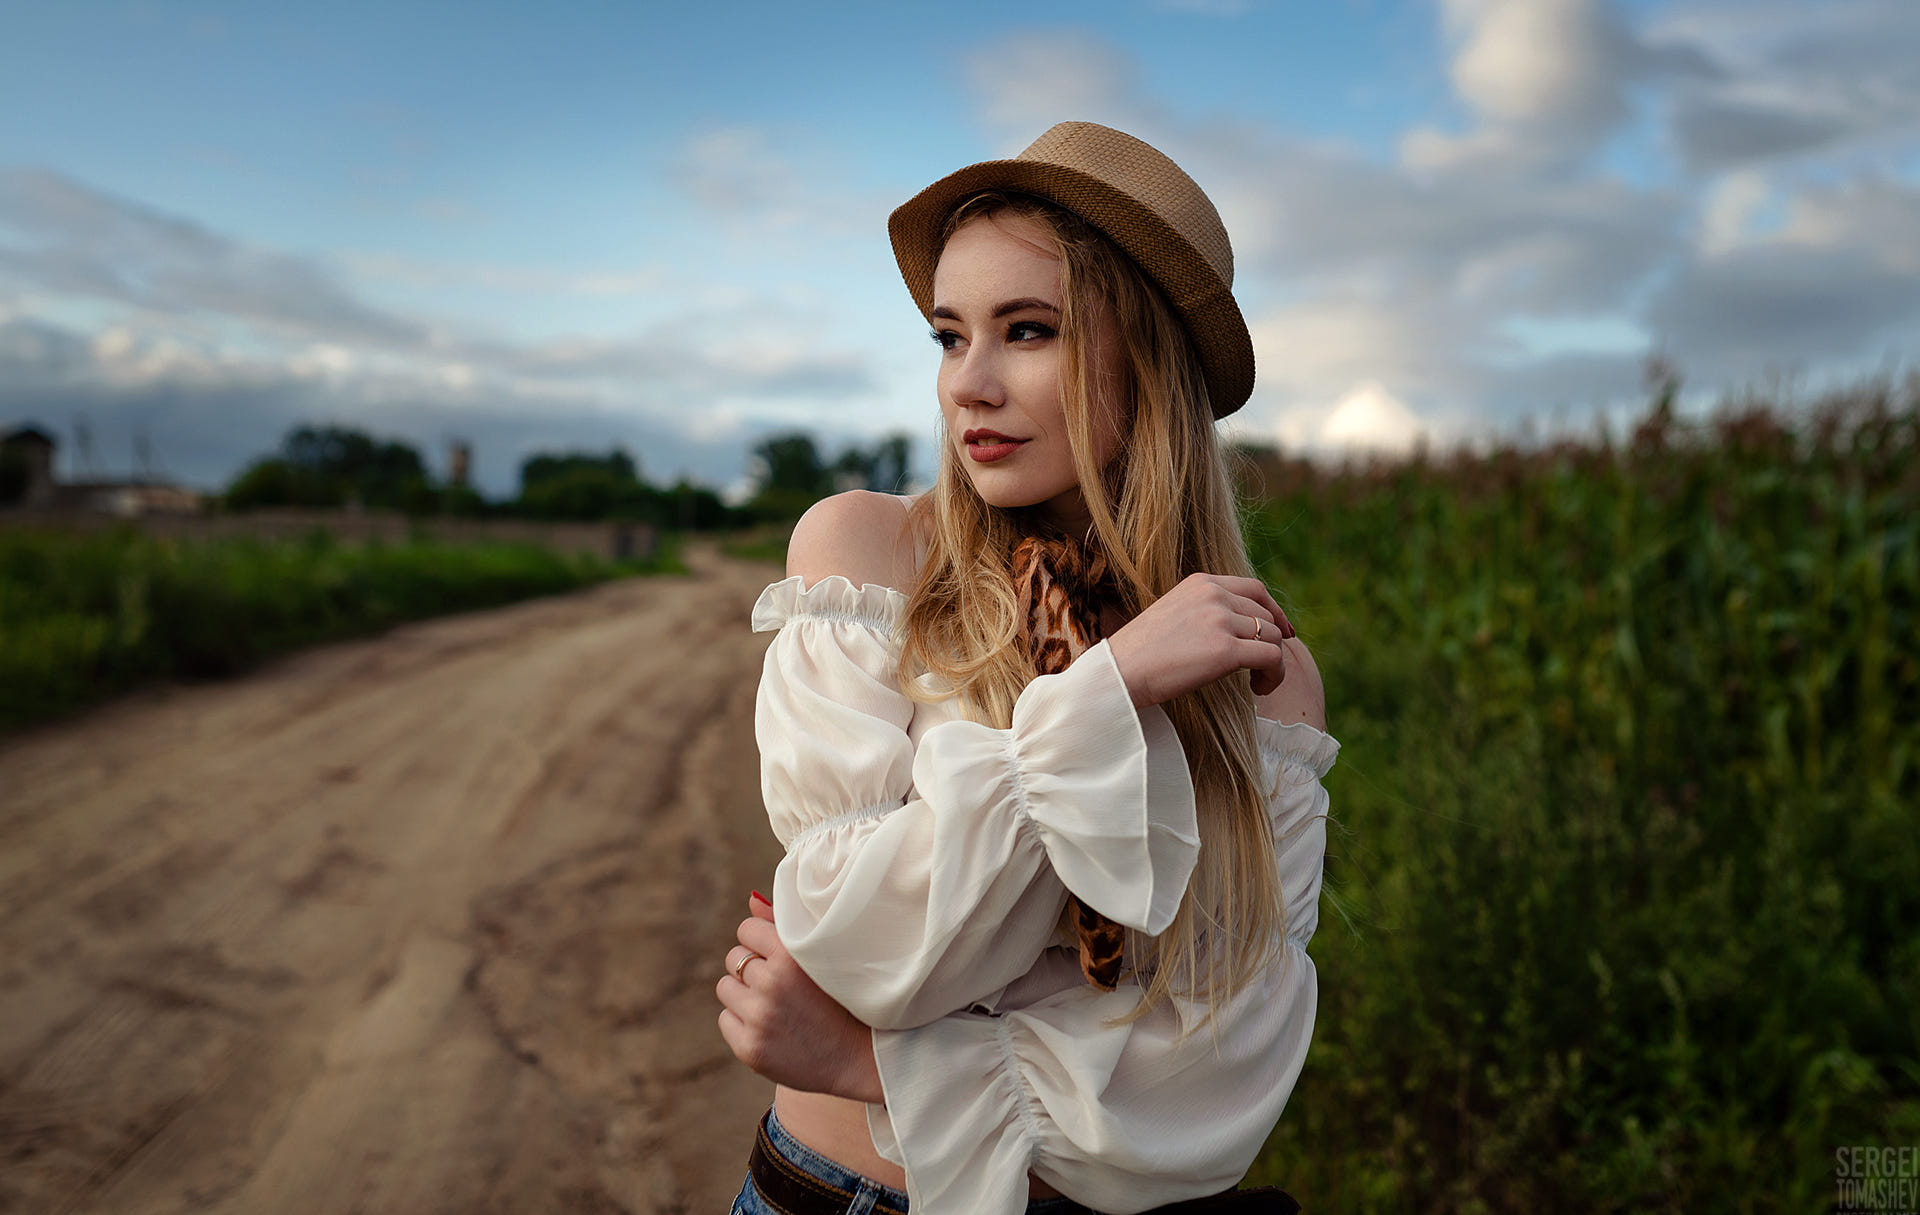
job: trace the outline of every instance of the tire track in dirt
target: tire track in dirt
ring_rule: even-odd
[[[764,639],[747,631],[752,598],[776,570],[694,554],[692,577],[632,580],[571,596],[406,627],[380,638],[317,650],[224,685],[162,689],[0,744],[0,1212],[658,1212],[722,1210],[739,1183],[755,1117],[771,1088],[733,1063],[714,1027],[713,981],[750,887],[766,883],[779,854],[761,812],[750,718]]]

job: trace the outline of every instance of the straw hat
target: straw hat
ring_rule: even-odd
[[[938,180],[891,213],[889,231],[899,268],[923,316],[932,313],[934,275],[947,216],[966,199],[982,191],[999,190],[1035,196],[1065,207],[1107,235],[1159,285],[1184,323],[1200,354],[1214,417],[1225,417],[1245,403],[1254,385],[1254,358],[1248,329],[1231,292],[1233,266],[1230,240],[1214,206],[1196,183],[1164,154],[1130,135],[1090,122],[1063,122],[1052,127],[1015,158],[975,163]]]

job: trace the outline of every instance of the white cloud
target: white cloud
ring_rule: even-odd
[[[1609,9],[1595,0],[1450,0],[1443,6],[1450,25],[1461,32],[1461,44],[1449,71],[1457,92],[1484,122],[1524,127],[1580,131],[1617,122],[1624,110],[1625,64],[1631,57],[1629,40]]]
[[[411,442],[432,460],[450,434],[472,441],[478,481],[489,494],[512,492],[520,460],[537,451],[628,449],[651,477],[686,474],[711,485],[727,485],[739,479],[753,438],[783,425],[749,396],[757,412],[749,414],[735,404],[696,397],[652,401],[647,409],[594,385],[481,371],[458,363],[371,359],[315,345],[290,355],[251,356],[125,325],[91,338],[56,325],[16,319],[0,323],[0,421],[34,419],[65,439],[80,414],[88,418],[106,475],[126,467],[113,459],[134,432],[150,435],[166,475],[208,488],[224,484],[249,460],[274,449],[288,430],[301,423],[343,424]],[[853,436],[838,428],[814,426],[829,449]]]
[[[864,354],[826,340],[827,320],[792,307],[769,319],[766,291],[727,301],[722,291],[707,292],[656,324],[620,335],[515,340],[372,305],[318,261],[239,242],[198,224],[46,172],[0,171],[0,293],[33,302],[33,313],[0,322],[0,413],[43,413],[65,402],[101,415],[166,414],[166,450],[196,455],[175,470],[208,484],[231,474],[218,463],[259,454],[293,421],[331,418],[384,431],[430,418],[441,431],[467,428],[524,443],[548,416],[594,423],[606,436],[645,435],[649,452],[670,467],[690,467],[717,484],[736,477],[738,456],[724,458],[726,443],[792,417],[797,402],[857,402],[874,397],[878,381]],[[619,286],[618,272],[582,278],[549,273],[358,258],[358,270],[520,291],[588,292]],[[94,317],[79,329],[55,316]]]
[[[1421,419],[1377,382],[1367,381],[1358,385],[1339,400],[1319,427],[1318,440],[1321,446],[1338,449],[1355,449],[1400,454],[1409,451],[1421,440],[1425,429]]]
[[[1000,155],[1015,155],[1045,129],[1035,125],[1036,116],[1047,116],[1046,123],[1067,119],[1098,122],[1152,139],[1156,110],[1142,95],[1139,68],[1133,59],[1105,40],[1069,30],[1029,29],[980,49],[967,60],[968,77],[982,118],[1001,140]]]
[[[1409,428],[1456,439],[1544,411],[1612,409],[1638,401],[1643,360],[1655,349],[1676,361],[1694,384],[1739,388],[1779,364],[1853,366],[1867,352],[1916,352],[1916,184],[1888,169],[1897,158],[1823,160],[1829,144],[1700,180],[1684,173],[1622,178],[1607,157],[1616,136],[1688,148],[1681,98],[1743,99],[1791,95],[1798,82],[1844,78],[1842,49],[1865,46],[1879,29],[1900,46],[1920,10],[1837,0],[1835,31],[1808,15],[1773,15],[1767,37],[1722,45],[1712,21],[1687,24],[1598,0],[1447,0],[1450,79],[1466,121],[1452,132],[1424,122],[1403,133],[1398,160],[1382,163],[1360,150],[1242,123],[1189,119],[1145,92],[1129,58],[1092,34],[1009,39],[974,58],[980,114],[1001,124],[1033,98],[1077,100],[1166,151],[1210,191],[1235,240],[1238,297],[1252,324],[1259,376],[1245,425],[1311,447]],[[1864,85],[1846,113],[1890,115],[1919,78],[1884,55],[1862,53]],[[1918,131],[1898,146],[1909,161],[1920,153]],[[1747,5],[1727,5],[1724,24],[1734,26]]]
[[[774,329],[745,315],[704,308],[619,338],[571,337],[523,344],[480,335],[447,324],[385,311],[363,301],[319,263],[232,240],[191,222],[101,193],[56,174],[0,172],[0,234],[13,233],[0,247],[0,284],[13,280],[48,294],[118,311],[122,323],[107,330],[109,362],[123,374],[170,374],[189,365],[218,365],[214,352],[229,346],[246,349],[295,377],[337,379],[380,371],[445,383],[444,366],[458,365],[454,379],[469,385],[488,375],[518,376],[556,391],[581,384],[640,401],[730,393],[782,395],[820,391],[867,392],[871,378],[860,358],[826,346],[803,324],[785,323]],[[512,288],[580,286],[554,275],[518,276],[480,265],[463,272],[469,281],[497,281]],[[457,278],[461,272],[402,262],[400,269]]]
[[[1920,184],[1877,175],[1835,185],[1803,189],[1790,199],[1777,239],[1831,252],[1860,252],[1876,258],[1894,274],[1920,274]]]
[[[1773,191],[1764,174],[1754,170],[1742,170],[1727,174],[1710,186],[1701,210],[1700,251],[1704,256],[1718,256],[1748,243],[1755,235],[1755,225],[1766,205],[1773,196]]]
[[[1515,169],[1579,159],[1630,115],[1628,88],[1650,63],[1615,10],[1603,0],[1444,0],[1442,11],[1455,47],[1448,78],[1476,125],[1456,135],[1425,125],[1407,132],[1401,143],[1402,163],[1412,170],[1437,171],[1465,168]]]
[[[667,278],[661,266],[646,266],[621,270],[564,271],[548,267],[476,263],[439,262],[389,253],[348,253],[339,262],[354,279],[370,283],[393,284],[415,289],[456,290],[483,290],[518,296],[539,295],[605,298],[639,296],[659,289]]]
[[[1646,306],[1648,319],[1683,368],[1721,379],[1755,375],[1762,370],[1815,369],[1822,363],[1869,364],[1884,355],[1917,354],[1914,335],[1920,332],[1920,186],[1884,177],[1870,177],[1834,185],[1802,188],[1787,196],[1779,225],[1731,246],[1718,247],[1680,261]]]
[[[1417,430],[1453,437],[1552,407],[1595,409],[1639,392],[1638,360],[1658,347],[1699,383],[1742,384],[1781,360],[1807,368],[1914,350],[1920,326],[1920,74],[1920,5],[1908,0],[1672,0],[1655,9],[1596,0],[1442,0],[1451,109],[1408,125],[1389,158],[1232,117],[1184,115],[1146,87],[1140,63],[1097,35],[1032,28],[966,54],[977,117],[1002,153],[1017,151],[1052,117],[1083,117],[1129,130],[1167,151],[1209,189],[1236,240],[1239,297],[1253,325],[1260,374],[1247,425],[1303,445],[1360,442]],[[669,468],[678,443],[704,463],[764,425],[898,411],[927,397],[924,360],[844,323],[871,279],[873,299],[902,300],[879,234],[894,196],[860,187],[875,172],[809,131],[771,124],[714,126],[691,132],[664,172],[695,213],[675,241],[756,269],[701,279],[638,260],[581,270],[356,254],[335,262],[262,247],[50,172],[0,172],[0,405],[38,399],[174,410],[205,434],[255,435],[314,409],[347,418],[484,419],[501,442],[533,443],[539,417],[562,419],[572,435],[639,433]],[[550,320],[544,339],[498,334],[382,301],[414,290],[532,296]],[[1672,151],[1671,163],[1623,180],[1608,157],[1621,138]],[[671,301],[629,311],[622,331],[585,333],[588,301]],[[757,254],[768,237],[817,276],[766,270]]]
[[[351,350],[341,345],[330,343],[318,343],[288,355],[284,364],[288,372],[298,377],[337,381],[361,369],[362,363]]]
[[[1688,168],[1702,173],[1811,156],[1852,156],[1856,165],[1910,144],[1920,133],[1920,75],[1912,66],[1920,60],[1920,7],[1909,0],[1832,0],[1819,4],[1758,0],[1691,0],[1650,16],[1645,33],[1649,44],[1711,60],[1717,69],[1678,82],[1666,104],[1674,146]]]
[[[703,219],[758,242],[776,234],[789,240],[855,237],[865,239],[881,231],[892,203],[878,195],[847,186],[854,176],[841,151],[804,130],[746,123],[711,127],[689,135],[668,171],[669,180],[699,208]]]

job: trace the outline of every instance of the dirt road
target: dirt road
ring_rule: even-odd
[[[147,693],[0,745],[0,1211],[153,1213],[722,1212],[742,1178],[754,1120],[772,1089],[733,1062],[716,1030],[712,987],[751,886],[765,888],[779,854],[760,810],[751,703],[766,638],[748,632],[750,603],[777,570],[695,554],[693,577],[634,580],[571,596],[403,628],[378,639],[317,650],[233,683]]]

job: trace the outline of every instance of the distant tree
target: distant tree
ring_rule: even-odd
[[[618,477],[605,468],[582,468],[540,479],[524,489],[516,504],[516,513],[534,518],[586,521],[619,518],[630,519],[644,517],[651,502],[651,490],[636,480]]]
[[[265,507],[337,508],[345,503],[349,489],[343,482],[327,479],[280,457],[268,457],[254,461],[227,488],[223,499],[230,508],[243,510]]]
[[[632,457],[617,447],[604,454],[579,452],[537,453],[521,463],[521,495],[505,509],[525,517],[558,520],[633,520],[679,530],[706,530],[743,525],[753,517],[747,512],[728,507],[714,490],[683,478],[670,488],[657,488],[643,480]]]
[[[871,488],[876,468],[875,455],[855,445],[844,450],[835,460],[831,468],[832,488],[837,491]]]
[[[427,488],[426,468],[418,449],[397,441],[378,441],[363,432],[347,428],[302,426],[294,430],[283,442],[283,456],[290,464],[344,485],[368,507],[404,507],[410,503],[417,506],[426,501],[421,492]]]
[[[877,492],[896,493],[904,490],[908,476],[912,442],[909,435],[897,433],[882,438],[874,448],[872,466],[869,473],[868,488]]]
[[[800,431],[770,436],[752,449],[759,467],[759,488],[749,503],[749,510],[760,518],[794,518],[819,499],[842,489],[867,489],[883,492],[898,492],[906,479],[911,448],[910,437],[896,434],[882,439],[872,449],[853,444],[842,450],[831,463],[824,463],[811,436]]]
[[[478,517],[490,514],[491,506],[481,494],[468,485],[447,485],[440,492],[441,499],[440,508],[442,514],[459,517]]]
[[[605,472],[614,482],[639,482],[639,472],[631,456],[622,449],[614,448],[604,455],[579,452],[555,453],[538,453],[523,462],[521,468],[521,485],[523,493],[540,483],[563,478],[581,471]]]
[[[403,442],[378,440],[361,431],[336,426],[320,427],[302,425],[283,438],[279,454],[252,462],[226,491],[226,502],[236,508],[273,506],[336,507],[352,502],[371,508],[426,513],[436,510],[441,500],[429,482],[419,450]]]
[[[658,521],[663,512],[659,492],[641,481],[632,457],[616,447],[605,454],[577,452],[534,454],[521,464],[521,495],[511,508],[516,513],[531,518],[585,521],[609,519]]]
[[[902,434],[894,434],[879,440],[871,449],[854,444],[843,450],[831,466],[835,489],[865,489],[885,493],[898,493],[907,477],[912,439]]]
[[[832,492],[834,487],[833,469],[824,464],[812,437],[804,431],[771,435],[751,449],[757,465],[758,489],[748,504],[748,510],[757,519],[795,519],[815,502]]]
[[[830,490],[831,479],[811,435],[797,432],[772,436],[764,440],[754,448],[754,454],[763,464],[762,488],[789,493],[823,495]]]
[[[739,525],[747,521],[741,513],[727,506],[717,493],[707,487],[695,484],[683,478],[661,494],[665,525],[683,530],[711,530]]]

